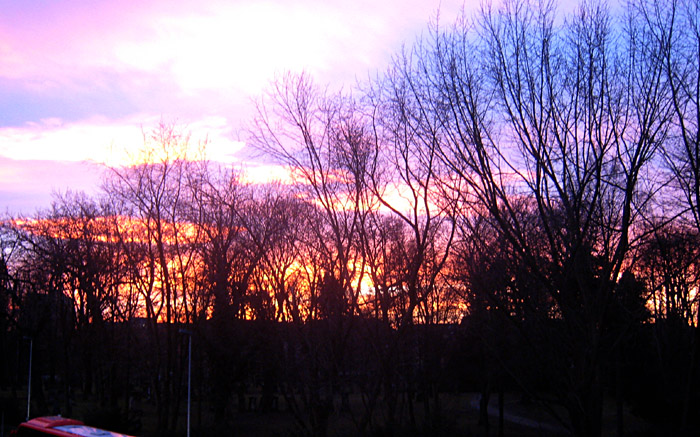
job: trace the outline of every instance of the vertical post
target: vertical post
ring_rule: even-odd
[[[192,336],[190,331],[188,338],[188,388],[187,411],[187,437],[190,437],[190,433],[191,425],[190,427],[191,411],[191,369],[192,347]]]
[[[28,421],[30,418],[31,396],[32,371],[33,347],[33,337],[24,337],[29,340],[30,344],[29,353],[28,379],[28,388],[27,403],[27,407],[26,420]]]
[[[187,386],[188,384],[187,393],[187,437],[190,437],[191,421],[191,366],[192,344],[192,331],[185,329],[180,329],[179,332],[180,333],[188,336],[188,379]]]

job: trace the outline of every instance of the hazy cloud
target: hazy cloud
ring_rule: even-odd
[[[7,172],[34,159],[107,162],[124,162],[108,154],[109,148],[142,146],[141,130],[153,128],[161,120],[182,122],[198,139],[208,137],[215,159],[233,163],[242,146],[235,133],[251,113],[251,98],[260,94],[275,75],[289,70],[309,72],[318,82],[350,85],[358,78],[363,79],[372,71],[383,70],[400,45],[422,31],[439,6],[444,21],[450,21],[461,8],[461,0],[447,1],[398,0],[384,1],[289,1],[157,0],[138,2],[127,0],[0,0],[0,115],[0,156],[11,159],[0,162],[0,171]],[[11,195],[0,193],[0,205]],[[17,180],[28,173],[15,174]]]

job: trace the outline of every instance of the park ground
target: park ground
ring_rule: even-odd
[[[227,410],[225,423],[213,424],[211,409],[204,403],[193,402],[191,436],[229,435],[244,437],[269,437],[302,436],[306,433],[286,407],[284,400],[280,398],[276,401],[274,410],[269,412],[256,411],[255,407],[259,402],[259,395],[251,394],[245,398],[245,404],[241,409],[235,399]],[[490,396],[489,413],[489,431],[479,421],[479,393],[445,394],[440,397],[441,413],[438,425],[421,433],[425,435],[494,436],[499,436],[498,395]],[[132,405],[133,413],[126,417],[117,411],[99,406],[99,402],[76,395],[72,416],[95,426],[120,430],[145,437],[158,436],[153,431],[156,427],[154,404],[146,399],[135,400]],[[562,436],[569,435],[565,427],[559,423],[540,405],[526,399],[521,395],[508,393],[504,397],[504,413],[503,436]],[[0,393],[3,426],[1,437],[8,435],[17,422],[23,420],[26,409],[26,398],[15,392],[15,402],[10,401],[12,393],[3,389]],[[358,437],[354,416],[339,407],[330,416],[328,437]],[[634,415],[626,406],[624,412],[624,434],[632,436],[656,436],[664,434]],[[603,436],[618,436],[616,407],[612,400],[607,400],[604,407]],[[416,429],[407,425],[391,431],[381,429],[370,434],[372,436],[392,435],[397,436],[416,435]],[[186,406],[182,405],[182,416],[176,436],[186,436]],[[350,395],[350,408],[358,412],[362,407],[360,396]],[[421,422],[422,403],[416,400],[416,422]],[[557,411],[565,418],[564,411]]]

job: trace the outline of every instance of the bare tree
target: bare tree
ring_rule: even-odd
[[[192,318],[190,302],[199,273],[196,252],[201,228],[192,225],[184,213],[187,197],[186,183],[188,172],[192,171],[192,163],[197,157],[189,155],[189,138],[174,127],[163,123],[151,133],[146,134],[140,163],[132,166],[112,169],[111,175],[105,180],[104,188],[119,217],[116,230],[131,269],[133,283],[138,290],[155,352],[150,364],[153,390],[157,403],[159,429],[175,429],[178,417],[177,411],[182,392],[183,362],[179,348],[177,323],[189,322]]]
[[[276,82],[267,99],[258,104],[258,114],[250,131],[250,141],[253,146],[292,170],[302,197],[307,201],[316,205],[322,213],[319,217],[322,221],[316,229],[316,236],[324,253],[323,268],[337,279],[344,291],[350,313],[357,313],[359,292],[357,279],[365,273],[356,245],[357,236],[368,209],[362,189],[360,170],[367,162],[360,151],[365,140],[362,130],[358,128],[352,102],[342,96],[329,96],[317,89],[308,76],[285,75]]]
[[[303,241],[305,259],[302,269],[307,278],[310,311],[301,333],[309,353],[308,367],[318,371],[309,373],[301,394],[309,411],[308,422],[315,433],[325,434],[332,407],[333,398],[340,384],[340,368],[347,350],[347,342],[354,325],[353,316],[360,314],[361,289],[366,269],[359,242],[362,228],[371,207],[362,180],[364,167],[370,163],[365,132],[359,112],[351,98],[341,95],[332,95],[318,89],[306,75],[286,75],[273,84],[272,91],[258,105],[258,114],[250,130],[250,141],[252,145],[292,171],[297,183],[297,195],[317,210]],[[314,320],[323,320],[328,328],[317,332],[307,323]],[[326,338],[313,337],[317,334],[324,334]]]
[[[639,254],[635,266],[638,277],[645,281],[651,295],[648,300],[654,322],[652,331],[653,337],[653,362],[658,375],[650,389],[652,401],[643,398],[638,401],[643,408],[661,411],[660,420],[667,427],[677,433],[685,433],[692,428],[693,417],[690,413],[697,404],[696,388],[699,382],[696,376],[698,310],[700,303],[696,290],[699,282],[699,254],[697,248],[698,237],[695,228],[679,222],[672,223],[656,230],[639,249]]]
[[[648,279],[653,291],[657,320],[655,331],[659,353],[659,360],[666,373],[681,376],[676,384],[671,383],[667,374],[663,390],[675,385],[683,393],[682,402],[668,409],[681,412],[668,424],[677,432],[688,432],[693,400],[692,392],[697,383],[694,368],[697,362],[698,350],[697,329],[688,330],[687,324],[697,326],[697,303],[688,301],[685,289],[695,281],[695,250],[691,247],[700,227],[700,75],[700,5],[696,1],[676,0],[666,1],[646,0],[630,1],[631,16],[636,22],[642,50],[645,46],[658,47],[652,60],[661,70],[673,116],[669,136],[662,150],[666,166],[673,176],[667,201],[658,208],[663,219],[672,221],[668,229],[655,232],[646,248],[646,255],[655,254],[664,258],[653,260],[654,255],[646,258],[646,271],[642,272]],[[673,367],[669,364],[675,360],[672,347],[660,347],[682,341],[691,353]],[[679,317],[684,321],[682,325],[657,317],[665,312],[672,319]]]
[[[601,367],[606,360],[601,343],[603,319],[635,234],[633,224],[650,200],[644,178],[659,146],[666,139],[670,114],[661,67],[654,59],[662,48],[652,41],[635,39],[631,29],[617,27],[603,5],[585,4],[564,25],[556,26],[553,3],[506,2],[497,11],[487,6],[474,26],[465,18],[447,33],[435,28],[430,44],[418,48],[404,71],[419,106],[439,120],[439,154],[450,175],[442,179],[445,189],[459,199],[462,214],[484,214],[507,243],[531,279],[527,283],[546,292],[564,326],[560,333],[569,347],[560,351],[563,374],[559,394],[570,415],[572,429],[579,435],[598,435],[601,431],[602,385]],[[528,289],[517,289],[526,300]],[[430,93],[417,92],[425,87],[435,90]],[[535,236],[529,233],[534,227],[540,230]]]
[[[638,33],[645,39],[639,41],[641,45],[649,44],[660,48],[652,60],[661,68],[673,114],[672,130],[663,150],[665,160],[675,179],[675,192],[681,195],[675,197],[681,200],[681,210],[697,228],[700,224],[700,214],[698,213],[700,202],[700,128],[698,120],[700,109],[700,75],[697,70],[700,63],[700,7],[695,1],[675,0],[665,2],[650,0],[640,0],[629,2]]]
[[[638,269],[640,277],[644,278],[652,293],[650,300],[654,316],[658,319],[672,319],[681,320],[690,326],[698,326],[698,297],[692,292],[697,286],[699,280],[698,269],[697,237],[695,233],[678,226],[667,226],[654,232],[653,236],[647,240],[641,248],[638,258]]]
[[[252,207],[248,212],[245,221],[252,243],[257,247],[260,258],[254,277],[257,309],[255,311],[257,318],[279,322],[286,321],[300,322],[303,314],[309,314],[309,309],[303,306],[300,293],[305,287],[305,283],[299,271],[303,268],[301,250],[303,229],[309,227],[308,220],[312,220],[313,214],[309,206],[293,197],[289,192],[289,188],[275,182],[269,185],[258,187],[253,198]]]
[[[396,59],[395,64],[381,81],[377,81],[369,93],[373,139],[371,152],[372,164],[366,167],[364,181],[369,191],[386,210],[404,223],[407,231],[407,246],[404,251],[405,259],[401,261],[405,268],[405,273],[398,285],[407,298],[406,307],[402,309],[400,324],[412,324],[416,317],[426,323],[435,323],[433,310],[440,307],[434,305],[439,297],[438,279],[447,258],[454,233],[454,216],[457,203],[451,200],[442,189],[438,181],[443,170],[438,154],[439,143],[443,141],[438,114],[426,110],[422,100],[432,100],[431,88],[424,83],[404,75],[402,70],[411,59],[404,56]]]

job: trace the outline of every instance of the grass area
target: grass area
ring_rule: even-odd
[[[211,406],[194,400],[192,408],[192,437],[218,435],[228,435],[258,437],[304,436],[308,433],[297,421],[282,397],[278,397],[273,411],[264,413],[251,408],[260,404],[260,395],[251,394],[244,398],[245,408],[239,408],[238,399],[233,399],[226,411],[224,423],[215,424]],[[486,428],[479,424],[479,395],[475,393],[441,394],[438,422],[425,427],[425,403],[417,398],[413,404],[416,427],[411,426],[406,410],[401,411],[405,424],[395,426],[390,430],[383,425],[386,412],[380,408],[374,409],[372,432],[364,432],[369,436],[437,435],[486,436]],[[147,399],[133,400],[131,419],[139,421],[130,423],[132,429],[123,429],[125,425],[123,410],[116,410],[101,406],[96,401],[74,393],[71,416],[97,426],[109,429],[120,430],[148,437],[157,435],[155,404]],[[525,400],[519,394],[506,394],[504,398],[504,410],[505,414],[504,431],[506,436],[550,436],[567,435],[565,429],[540,405]],[[357,429],[364,403],[359,395],[350,395],[343,409],[339,397],[328,419],[328,435],[332,437],[356,437],[363,434]],[[8,390],[0,391],[6,428],[5,433],[23,419],[26,412],[26,393],[19,389],[14,394]],[[649,430],[649,425],[625,409],[624,413],[625,433],[629,435],[654,435]],[[616,405],[612,400],[606,400],[604,408],[604,436],[617,436],[617,424]],[[489,409],[490,419],[490,435],[498,435],[498,397],[495,393],[490,399]],[[186,406],[184,402],[180,407],[180,418],[175,436],[186,436]],[[562,417],[566,419],[565,411],[559,411]],[[121,430],[116,424],[121,423]]]

